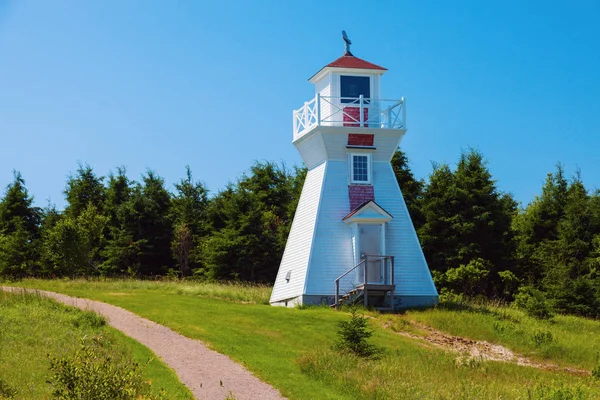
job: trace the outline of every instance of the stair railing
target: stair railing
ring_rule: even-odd
[[[335,296],[335,303],[336,309],[339,305],[339,298],[340,284],[340,280],[356,269],[362,267],[363,269],[363,276],[366,276],[366,265],[367,259],[365,256],[359,263],[349,270],[340,276],[335,280],[336,289]]]
[[[335,308],[339,307],[340,295],[340,280],[345,277],[355,270],[359,269],[359,278],[357,283],[353,286],[355,288],[361,285],[364,287],[368,284],[368,260],[379,259],[383,264],[381,274],[382,272],[382,278],[380,283],[386,285],[394,285],[394,256],[370,255],[363,255],[360,262],[340,276],[335,281],[336,288],[335,297]]]

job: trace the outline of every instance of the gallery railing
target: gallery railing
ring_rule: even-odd
[[[316,126],[345,126],[367,128],[394,129],[406,129],[406,116],[405,99],[395,100],[364,98],[361,94],[359,98],[322,96],[318,93],[311,101],[305,102],[304,106],[293,112],[293,123],[294,141]]]

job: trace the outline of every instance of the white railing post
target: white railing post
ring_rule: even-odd
[[[362,93],[360,96],[359,94],[360,110],[359,108],[360,114],[359,119],[360,123],[359,127],[364,127],[364,123],[363,104],[364,99]]]
[[[295,140],[297,133],[298,135],[298,130],[297,115],[295,111],[293,113],[293,129],[294,134],[293,136]]]
[[[316,98],[316,110],[317,126],[320,126],[321,124],[321,97],[320,93],[317,93]]]
[[[402,116],[403,128],[406,129],[406,101],[404,97],[402,97]]]

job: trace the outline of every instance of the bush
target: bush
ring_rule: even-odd
[[[143,367],[127,358],[120,352],[107,346],[102,336],[97,336],[90,339],[83,337],[80,348],[71,356],[58,359],[50,356],[50,368],[53,374],[49,382],[54,388],[53,395],[55,399],[66,400],[87,399],[104,400],[157,399],[150,394],[150,383],[143,380],[142,375]]]
[[[339,321],[339,329],[337,333],[339,338],[335,348],[342,351],[347,351],[361,357],[370,357],[374,355],[378,352],[377,348],[368,342],[368,340],[372,335],[373,331],[368,328],[368,322],[367,318],[359,314],[357,307],[352,306],[350,309],[351,316],[349,321]]]
[[[598,379],[600,380],[600,353],[597,353],[596,357],[597,361],[596,367],[591,371],[591,374],[593,378]]]
[[[554,339],[554,338],[551,332],[547,331],[542,331],[538,330],[532,334],[532,339],[536,346],[541,346],[545,344],[551,343]]]
[[[513,304],[517,307],[524,310],[529,316],[542,320],[551,319],[554,315],[552,308],[544,293],[530,286],[523,286],[519,288]]]
[[[515,274],[510,271],[506,270],[507,271],[502,271],[498,272],[499,277],[502,282],[503,288],[503,293],[504,299],[508,300],[513,299],[514,295],[518,288],[521,283],[521,281]]]
[[[459,293],[463,293],[470,296],[483,293],[483,289],[492,266],[490,262],[482,259],[477,258],[472,260],[466,265],[462,264],[456,268],[451,268],[446,271],[443,278],[438,276],[436,283],[448,288],[453,291]]]
[[[1,378],[0,381],[0,399],[12,399],[17,393],[17,391],[4,382]]]
[[[600,363],[598,363],[594,369],[591,372],[592,377],[597,378],[595,379],[600,379]]]

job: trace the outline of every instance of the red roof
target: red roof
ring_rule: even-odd
[[[364,60],[354,56],[350,53],[346,52],[343,56],[334,61],[324,67],[350,68],[359,69],[385,70],[387,69]]]

